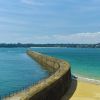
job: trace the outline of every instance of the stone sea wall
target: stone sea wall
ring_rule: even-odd
[[[70,87],[71,81],[71,74],[70,65],[66,62],[64,60],[60,60],[53,57],[47,56],[36,52],[28,51],[27,53],[29,56],[35,60],[45,68],[49,69],[53,71],[53,74],[47,79],[42,81],[37,89],[37,93],[35,90],[36,93],[32,94],[31,92],[28,99],[33,100],[60,100],[60,99],[68,89]]]
[[[10,98],[13,98],[16,100],[60,100],[61,98],[69,88],[71,84],[71,72],[69,63],[67,63],[67,62],[63,60],[57,59],[53,57],[48,56],[40,53],[31,51],[27,51],[27,53],[30,57],[36,61],[44,68],[50,71],[52,71],[52,74],[47,78],[37,83],[37,84],[30,87],[24,91],[21,92],[17,94]],[[5,100],[10,100],[9,98]],[[10,99],[12,100],[14,99]],[[17,98],[19,99],[16,99]]]

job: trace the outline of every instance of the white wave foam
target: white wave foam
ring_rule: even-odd
[[[100,85],[100,80],[93,79],[85,77],[78,76],[76,75],[72,75],[74,76],[73,79],[84,81],[97,84]]]

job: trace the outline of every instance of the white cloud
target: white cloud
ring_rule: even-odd
[[[95,32],[97,33],[75,33],[77,34],[73,33],[75,34],[63,35],[54,35],[53,37],[58,41],[64,43],[99,43],[100,41],[100,32]]]
[[[11,36],[7,37],[5,37],[5,35],[2,34],[1,38],[0,36],[0,42],[7,42],[7,41],[11,42],[15,42],[30,43],[84,43],[82,44],[88,43],[92,44],[93,43],[100,43],[100,32],[97,32],[93,33],[81,33],[67,34],[57,34],[53,35],[55,34],[49,35],[41,35],[37,34],[39,35],[33,34],[26,34],[28,35],[22,34],[24,35],[20,34],[15,35],[17,34],[11,34]],[[5,39],[4,41],[4,36],[5,38]]]
[[[39,43],[85,43],[83,44],[87,43],[91,43],[89,44],[94,43],[100,43],[100,32],[95,32],[97,33],[81,33],[67,34],[62,34],[48,35],[34,35],[30,37],[31,36],[29,36],[24,39],[24,43],[26,40],[27,42],[30,41],[28,42]]]
[[[100,32],[95,32],[97,33],[81,33],[67,34],[61,34],[57,35],[59,34],[51,35],[46,35],[38,36],[36,35],[30,38],[29,36],[28,39],[29,41],[30,39],[32,43],[33,40],[33,42],[38,43],[100,43]]]

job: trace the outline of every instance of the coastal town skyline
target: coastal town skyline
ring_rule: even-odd
[[[83,0],[85,1],[77,0],[30,0],[9,0],[11,1],[4,0],[0,0],[0,43],[15,43],[19,42],[24,43],[84,43],[82,44],[87,43],[100,43],[100,22],[99,18],[100,14],[100,1],[98,0]]]

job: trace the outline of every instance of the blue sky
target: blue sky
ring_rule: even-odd
[[[19,42],[26,43],[99,43],[100,41],[100,0],[0,0],[0,43],[6,42],[7,43],[15,43]]]

